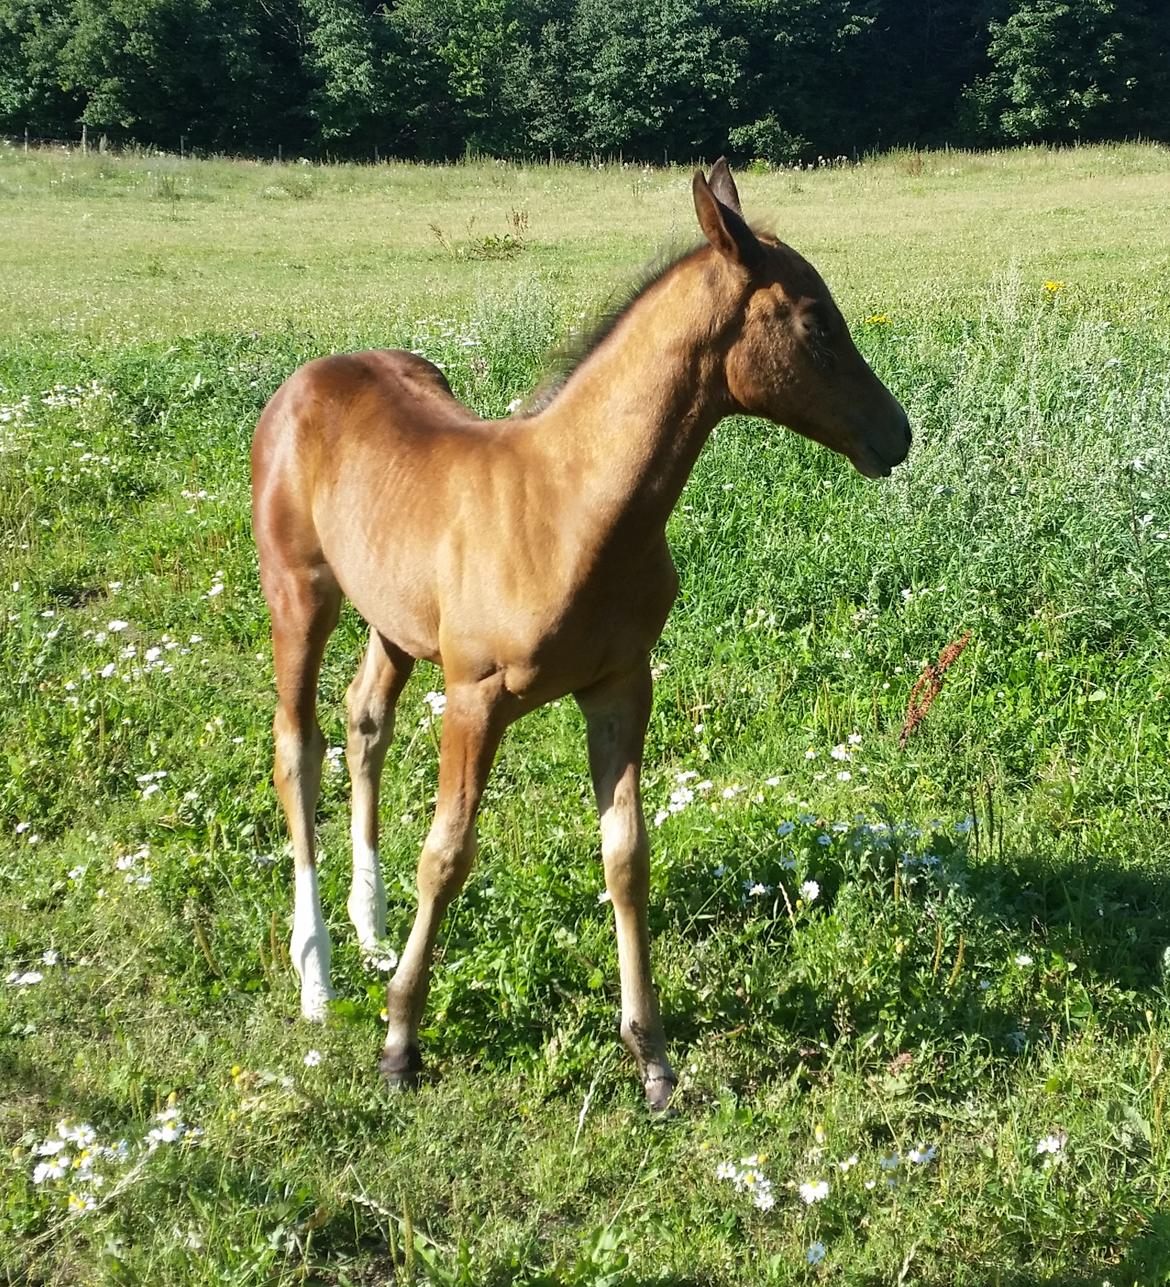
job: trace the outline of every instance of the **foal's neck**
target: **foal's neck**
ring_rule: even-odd
[[[712,290],[708,255],[700,252],[684,260],[637,299],[606,340],[582,362],[550,405],[539,415],[538,438],[579,498],[582,519],[602,545],[615,541],[628,551],[661,535],[711,429],[732,409],[723,366],[726,333],[735,308],[725,286]]]

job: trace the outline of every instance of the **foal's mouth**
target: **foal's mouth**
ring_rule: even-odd
[[[863,445],[858,451],[850,456],[851,463],[858,472],[868,479],[876,479],[889,477],[894,467],[905,459],[905,454],[897,460],[887,463],[875,450]]]
[[[849,458],[857,471],[867,478],[874,479],[889,477],[894,467],[899,466],[908,456],[911,440],[911,433],[908,422],[905,422],[904,433],[905,441],[903,445],[899,445],[891,455],[881,451],[868,442],[860,442],[855,451],[849,454]]]

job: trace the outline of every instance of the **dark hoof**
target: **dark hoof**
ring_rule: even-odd
[[[417,1089],[422,1079],[423,1064],[420,1052],[417,1046],[411,1046],[404,1052],[385,1050],[379,1062],[379,1069],[390,1090],[411,1091]]]
[[[672,1118],[678,1115],[677,1108],[672,1104],[677,1085],[674,1079],[662,1077],[653,1079],[644,1083],[644,1091],[648,1107],[651,1113],[660,1118]]]

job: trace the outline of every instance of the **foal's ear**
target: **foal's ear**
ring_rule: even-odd
[[[762,267],[764,256],[763,248],[740,214],[719,197],[700,171],[696,171],[692,184],[695,207],[700,226],[709,243],[725,258],[740,265],[750,273]],[[722,177],[718,164],[712,172],[713,182],[722,188]],[[736,194],[724,161],[722,171],[731,187],[731,193]]]
[[[712,166],[708,179],[711,191],[720,202],[738,215],[743,216],[739,195],[726,158],[721,156]]]

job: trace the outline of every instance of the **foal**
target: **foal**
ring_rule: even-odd
[[[315,712],[320,663],[345,594],[371,627],[368,649],[348,692],[347,760],[352,781],[353,880],[347,908],[362,945],[372,949],[385,931],[386,898],[378,864],[378,790],[397,700],[418,657],[442,664],[446,685],[436,812],[418,863],[418,912],[388,992],[389,1026],[380,1068],[393,1086],[414,1084],[422,1068],[417,1038],[440,921],[472,867],[476,811],[501,737],[510,722],[570,692],[584,713],[606,880],[617,924],[622,1039],[633,1054],[651,1109],[666,1108],[675,1084],[651,977],[647,915],[649,846],[640,803],[639,773],[651,701],[650,655],[676,594],[678,581],[664,535],[666,523],[710,430],[728,413],[746,413],[780,423],[845,455],[866,478],[884,476],[908,454],[907,415],[862,359],[821,277],[794,249],[748,228],[727,164],[693,180],[693,202],[705,241],[641,291],[555,393],[527,414],[485,422],[455,400],[441,371],[418,355],[382,350],[320,358],[300,368],[277,391],[259,419],[253,445],[253,518],[263,590],[271,612],[278,705],[275,717],[275,783],[290,827],[295,859],[295,903],[291,950],[305,1018],[322,1019],[330,997],[330,943],[318,901],[313,822],[325,746]]]

